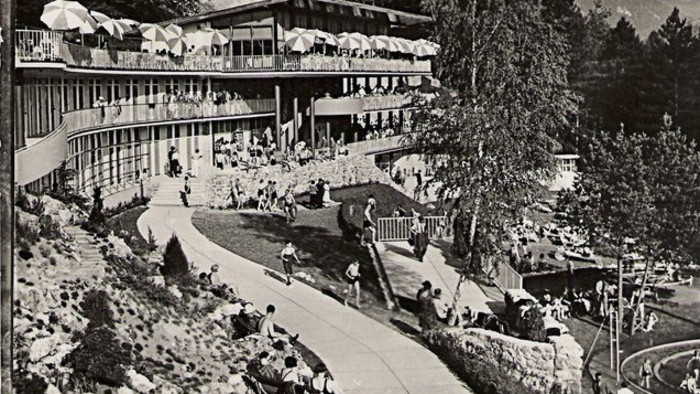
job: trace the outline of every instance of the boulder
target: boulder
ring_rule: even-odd
[[[135,370],[131,369],[125,373],[130,387],[134,390],[139,393],[148,393],[152,390],[155,390],[156,385],[150,381],[147,377],[138,373]]]
[[[46,389],[45,394],[61,394],[61,392],[55,385],[51,384],[50,383]]]
[[[29,357],[30,361],[35,362],[39,361],[50,354],[57,349],[59,345],[66,342],[60,334],[56,333],[48,337],[38,339],[34,341],[30,347],[30,352]]]
[[[161,275],[152,275],[154,276],[149,276],[148,279],[149,283],[153,284],[154,286],[165,287],[165,280],[163,276]]]
[[[179,299],[181,299],[183,295],[182,294],[176,285],[170,285],[172,286],[168,287],[168,291],[174,296]]]
[[[128,387],[122,386],[117,390],[117,394],[137,394],[132,390],[128,388]]]

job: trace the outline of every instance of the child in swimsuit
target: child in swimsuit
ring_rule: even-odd
[[[293,246],[291,241],[285,241],[285,248],[281,251],[281,256],[283,263],[284,270],[287,278],[287,286],[290,286],[292,282],[293,269],[292,260],[290,259],[294,258],[298,265],[300,264],[299,260],[296,254],[295,248]]]

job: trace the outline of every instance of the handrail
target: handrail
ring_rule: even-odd
[[[15,33],[17,59],[23,62],[42,61],[60,61],[69,66],[85,68],[129,70],[174,71],[243,72],[276,72],[295,71],[318,72],[382,72],[431,73],[431,62],[427,60],[417,60],[328,56],[317,54],[291,54],[231,56],[199,54],[186,54],[176,57],[165,54],[123,51],[112,49],[102,49],[63,42],[63,32],[43,30],[19,29]]]
[[[410,148],[411,146],[403,142],[404,135],[397,135],[378,139],[367,140],[354,142],[347,144],[348,154],[352,156],[373,154],[391,150]]]
[[[380,242],[401,241],[408,240],[411,234],[411,229],[414,217],[387,217],[385,218],[378,218],[377,223],[377,237]],[[446,221],[446,216],[424,216],[426,231],[429,238],[435,238],[440,236],[445,229]]]
[[[183,119],[212,118],[264,113],[272,113],[275,109],[275,99],[254,99],[252,100],[236,100],[217,105],[211,102],[191,103],[147,104],[123,105],[111,105],[100,108],[92,108],[76,110],[64,113],[63,117],[68,126],[69,137],[79,132],[87,130],[136,124]]]
[[[504,292],[510,289],[523,289],[523,278],[516,270],[507,263],[498,264],[496,275],[493,279],[496,286],[503,292]],[[484,269],[483,269],[486,274],[490,274],[493,269],[493,263],[489,260],[485,260]]]

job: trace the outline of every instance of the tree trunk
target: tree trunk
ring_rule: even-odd
[[[478,219],[479,203],[477,199],[471,218],[469,230],[468,245],[468,252],[464,260],[464,264],[460,273],[460,277],[454,293],[454,297],[452,305],[453,311],[458,314],[461,313],[461,308],[459,304],[459,300],[461,296],[461,286],[468,278],[468,273],[473,268],[473,264],[475,240],[476,227]]]

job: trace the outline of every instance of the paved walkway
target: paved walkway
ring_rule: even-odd
[[[191,223],[193,209],[178,207],[152,207],[139,218],[138,227],[142,234],[147,233],[149,226],[159,243],[165,243],[173,232],[177,234],[189,259],[200,269],[207,270],[214,263],[220,264],[221,279],[237,286],[242,297],[254,303],[258,309],[264,309],[267,304],[277,305],[276,321],[290,332],[298,332],[303,343],[323,359],[345,392],[349,394],[438,393],[474,393],[467,386],[460,382],[434,354],[414,341],[351,308],[347,308],[316,290],[298,282],[290,287],[264,274],[265,268],[251,261],[238,256],[209,241]]]
[[[443,293],[443,300],[451,302],[454,297],[454,292],[459,281],[459,274],[453,266],[447,264],[449,259],[453,259],[449,252],[449,246],[446,242],[440,243],[431,242],[422,263],[414,257],[412,248],[405,242],[394,242],[378,243],[377,247],[393,291],[398,296],[413,299],[425,280],[429,280],[434,288],[441,288]],[[495,311],[498,302],[488,297],[476,283],[468,281],[462,284],[460,294],[460,301],[462,306],[469,307],[473,310],[491,313]],[[459,264],[449,261],[453,265]]]

